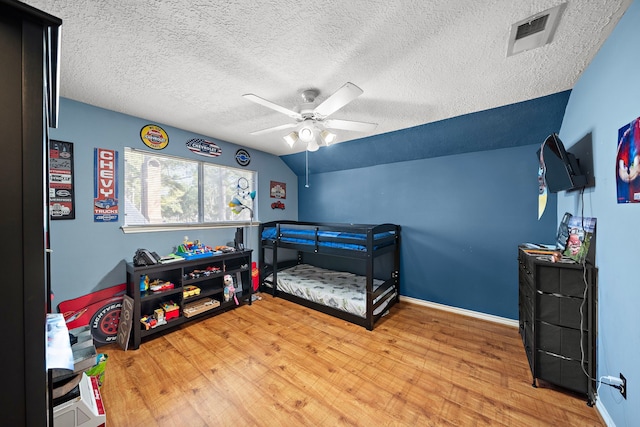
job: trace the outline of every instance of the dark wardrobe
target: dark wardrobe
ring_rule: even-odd
[[[2,383],[0,390],[0,424],[8,426],[43,426],[52,424],[48,375],[46,367],[46,314],[50,309],[50,297],[48,257],[47,159],[49,126],[55,126],[57,118],[57,86],[60,19],[13,0],[0,0],[0,212],[2,272],[0,322],[2,329],[2,348],[0,352],[0,364]]]

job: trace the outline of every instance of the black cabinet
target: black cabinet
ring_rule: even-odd
[[[211,257],[145,266],[135,266],[131,263],[127,263],[127,294],[134,300],[133,309],[133,317],[130,344],[133,349],[139,348],[142,339],[172,328],[189,321],[216,314],[251,302],[251,250],[216,255]],[[173,287],[167,289],[154,291],[141,289],[141,283],[146,280],[151,284],[171,283]],[[232,275],[235,298],[225,295],[224,275]],[[164,307],[175,310],[160,312],[160,320],[153,315]],[[142,322],[143,317],[152,322]]]
[[[519,248],[519,331],[522,338],[535,386],[538,379],[587,396],[590,405],[594,400],[594,394],[596,330],[596,289],[597,269],[589,264],[582,265],[566,260],[562,262],[551,262],[549,255],[529,253],[523,248]]]
[[[3,426],[43,426],[52,424],[53,415],[46,363],[46,316],[51,304],[48,276],[48,208],[46,188],[48,177],[46,165],[49,126],[54,126],[57,102],[57,51],[59,30],[61,20],[17,1],[0,0],[0,117],[2,165],[0,169],[0,180],[3,184],[2,198],[3,208],[0,213],[0,225],[2,240],[0,255],[3,262],[3,308],[0,312],[0,322],[3,326],[3,343],[7,346],[0,354],[0,364],[3,368],[3,386],[0,392],[0,419]]]

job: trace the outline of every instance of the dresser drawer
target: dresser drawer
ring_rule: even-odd
[[[578,329],[557,326],[537,320],[535,329],[537,348],[544,351],[560,355],[564,357],[577,360],[581,360],[582,356],[580,340],[582,334],[582,348],[585,352],[585,358],[588,347],[588,337],[585,331],[581,334]]]
[[[538,292],[536,296],[537,319],[552,324],[577,329],[581,328],[581,318],[580,307],[583,301],[582,299]],[[588,310],[586,306],[583,309],[583,316],[582,327],[588,328]]]
[[[547,293],[554,293],[562,295],[582,298],[584,296],[586,287],[583,275],[583,270],[578,268],[564,268],[556,266],[546,265],[538,265],[536,275],[538,290]]]
[[[588,379],[582,369],[580,360],[568,359],[539,350],[536,352],[535,367],[536,377],[549,382],[580,393],[587,393],[588,387]]]

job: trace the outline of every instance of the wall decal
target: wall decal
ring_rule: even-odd
[[[74,175],[73,168],[74,163],[73,148],[73,143],[54,140],[51,140],[49,146],[49,211],[50,219],[54,220],[63,219],[75,219]]]
[[[251,160],[250,154],[249,154],[247,150],[243,149],[239,149],[236,151],[235,158],[237,163],[241,166],[248,166]]]
[[[140,134],[141,139],[144,144],[148,147],[155,150],[161,150],[165,148],[169,143],[169,139],[168,135],[162,127],[156,125],[148,124],[141,129]]]
[[[187,148],[192,152],[196,154],[208,157],[219,157],[222,153],[222,149],[216,144],[210,141],[205,140],[200,138],[192,138],[186,142]]]
[[[274,209],[279,209],[284,210],[285,208],[285,204],[281,201],[279,200],[271,204],[271,208]]]
[[[277,198],[286,199],[286,183],[273,181],[270,181],[270,197],[273,198]]]

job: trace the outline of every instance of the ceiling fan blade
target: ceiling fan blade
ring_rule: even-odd
[[[252,135],[260,135],[274,131],[293,128],[297,126],[299,124],[295,123],[288,123],[290,124],[286,124],[268,128],[266,129],[256,131],[249,133]]]
[[[281,106],[265,99],[253,94],[244,94],[243,97],[253,102],[274,110],[282,113],[286,115],[291,118],[298,120],[302,120],[302,117],[300,113],[294,111]]]
[[[352,121],[336,119],[328,119],[321,122],[326,128],[352,131],[363,132],[372,132],[377,127],[376,123],[361,122],[357,121]]]
[[[320,104],[314,109],[314,113],[320,118],[327,117],[355,99],[363,93],[363,90],[354,84],[349,82],[348,82],[335,92],[328,98]]]

